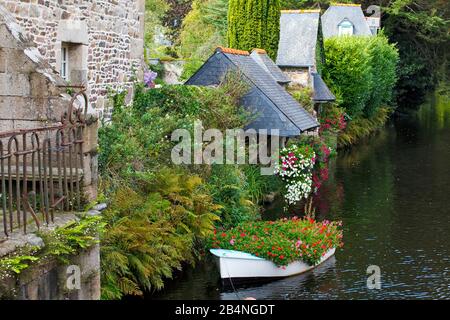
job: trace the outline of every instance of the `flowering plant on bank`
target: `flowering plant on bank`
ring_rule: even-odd
[[[229,230],[225,231],[215,230],[208,240],[208,247],[242,251],[272,261],[278,266],[285,266],[294,261],[303,261],[311,265],[317,264],[324,255],[331,249],[343,246],[342,237],[341,222],[331,222],[326,220],[321,222],[308,218],[299,219],[295,217],[291,219],[283,219],[272,221],[245,222]]]
[[[331,147],[327,146],[323,139],[317,138],[312,140],[310,143],[311,146],[314,150],[316,154],[316,162],[315,167],[313,171],[312,180],[313,191],[316,193],[324,181],[328,180],[328,173],[329,175],[328,167],[328,163],[333,154],[333,151]]]
[[[319,132],[322,133],[328,131],[339,132],[345,129],[347,125],[345,118],[345,112],[342,108],[334,107],[328,107],[324,109],[319,118],[320,126]]]
[[[150,70],[148,70],[144,72],[144,83],[146,87],[150,88],[154,88],[155,86],[155,81],[158,75],[157,73]]]
[[[280,152],[280,156],[279,161],[275,167],[275,174],[279,175],[286,185],[285,199],[289,205],[293,204],[304,198],[306,199],[312,191],[312,174],[314,166],[316,162],[316,155],[313,148],[308,145],[293,145],[287,148],[283,148]]]

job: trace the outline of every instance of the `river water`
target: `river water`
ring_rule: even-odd
[[[264,284],[231,289],[222,287],[215,264],[207,260],[177,275],[174,280],[168,282],[162,292],[146,297],[152,299],[232,299],[251,297],[261,299],[450,299],[450,103],[447,97],[435,94],[415,113],[408,117],[398,118],[391,122],[379,133],[348,151],[341,151],[330,167],[330,178],[322,187],[315,200],[318,219],[343,220],[345,246],[336,252],[335,256],[312,271],[304,274]],[[381,289],[367,289],[367,268],[372,265],[379,266],[381,273]],[[266,212],[266,218],[276,216],[280,210]]]

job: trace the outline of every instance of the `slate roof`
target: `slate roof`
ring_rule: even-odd
[[[315,52],[317,40],[320,14],[320,10],[282,10],[280,20],[280,37],[276,63],[278,66],[293,67],[306,67],[315,65]]]
[[[316,102],[326,102],[335,101],[336,99],[335,97],[329,89],[321,77],[318,73],[313,72],[312,74],[313,78],[313,85],[314,91],[313,100]]]
[[[365,35],[369,36],[372,35],[370,29],[360,5],[352,4],[332,4],[325,12],[321,18],[323,35],[325,39],[334,36],[338,36],[338,26],[344,19],[348,19],[352,23],[354,27],[354,35]]]
[[[265,50],[261,49],[254,49],[251,54],[251,57],[266,71],[279,83],[282,84],[286,84],[290,82],[291,81],[289,77],[279,68],[267,54]]]
[[[245,51],[240,53],[232,52],[228,49],[218,47],[215,52],[193,76],[185,82],[186,85],[201,85],[206,86],[219,84],[225,74],[230,70],[240,71],[250,86],[249,92],[242,97],[242,104],[249,110],[255,114],[255,118],[245,129],[278,129],[281,135],[286,137],[299,135],[304,131],[309,130],[319,126],[318,122],[279,84],[275,81],[274,77]]]

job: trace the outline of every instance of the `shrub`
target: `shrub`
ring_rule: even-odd
[[[109,299],[117,299],[125,295],[141,295],[143,291],[162,288],[164,278],[170,278],[174,269],[180,269],[183,261],[194,262],[194,242],[201,240],[213,229],[214,223],[218,218],[213,212],[219,207],[212,203],[212,198],[201,190],[202,180],[198,177],[175,172],[166,168],[161,170],[153,175],[142,175],[137,179],[135,188],[125,185],[118,189],[111,197],[111,204],[105,212],[104,217],[107,226],[102,240],[101,253],[102,275],[102,297]]]
[[[251,196],[248,191],[246,177],[239,166],[235,165],[212,165],[210,176],[207,182],[210,193],[214,200],[214,203],[220,205],[219,215],[221,219],[221,225],[227,227],[233,226],[243,221],[252,221],[259,218],[258,205],[251,200]]]
[[[397,65],[399,60],[398,51],[394,45],[388,43],[388,39],[381,34],[376,37],[371,37],[368,46],[371,60],[370,61],[373,70],[372,77],[372,87],[370,93],[370,97],[364,109],[364,115],[367,117],[371,117],[376,113],[377,109],[382,106],[391,104],[394,87],[396,83],[397,77],[396,73],[397,69]]]
[[[193,263],[197,257],[196,250],[202,247],[202,241],[214,225],[231,226],[243,221],[251,221],[259,218],[257,201],[266,187],[262,180],[246,174],[243,167],[228,165],[213,166],[197,165],[171,166],[170,152],[175,144],[170,138],[172,131],[179,128],[192,129],[194,120],[201,120],[205,128],[217,128],[223,130],[229,128],[243,127],[249,117],[239,105],[240,98],[247,88],[238,75],[228,74],[218,88],[187,86],[164,86],[160,88],[146,89],[141,85],[136,86],[134,101],[130,107],[124,107],[125,92],[113,96],[114,108],[111,123],[102,127],[99,132],[100,157],[99,162],[101,168],[103,193],[112,202],[105,213],[106,231],[102,239],[102,294],[104,298],[116,299],[126,295],[141,295],[144,291],[161,289],[165,278],[170,278],[174,269],[180,269],[183,262]]]
[[[323,68],[323,74],[325,82],[329,85],[332,92],[339,91],[342,98],[342,102],[340,106],[344,108],[349,115],[353,117],[362,115],[365,105],[369,99],[372,86],[372,67],[370,61],[370,54],[367,49],[368,37],[333,37],[325,40],[324,46],[325,50],[325,62]]]
[[[189,130],[193,129],[194,120],[201,119],[205,128],[216,128],[221,129],[243,127],[249,115],[239,105],[240,96],[247,90],[247,86],[236,76],[229,74],[218,88],[175,85],[147,90],[140,84],[135,88],[135,97],[131,107],[124,107],[123,99],[125,92],[114,96],[114,110],[112,116],[112,123],[102,127],[99,131],[99,167],[102,174],[125,176],[129,177],[134,172],[157,167],[161,163],[169,163],[171,150],[175,143],[170,140],[171,133],[176,129],[185,128]]]
[[[313,90],[309,87],[305,87],[297,85],[293,86],[289,86],[287,89],[294,99],[296,99],[305,110],[312,114],[314,113],[314,107],[312,99],[313,95]]]
[[[280,28],[280,0],[271,1],[259,0],[230,0],[228,14],[228,28],[227,37],[229,47],[244,50],[251,50],[254,48],[260,48],[265,49],[270,57],[275,60],[277,54]]]
[[[329,103],[322,106],[322,109],[319,115],[318,119],[320,123],[320,127],[319,132],[322,134],[326,134],[327,132],[334,133],[338,133],[345,129],[347,125],[347,121],[345,119],[345,112],[343,108],[337,107],[335,104]]]
[[[192,4],[192,9],[187,15],[183,21],[179,42],[178,53],[182,58],[186,60],[181,78],[187,79],[194,74],[203,63],[212,53],[217,46],[226,46],[226,39],[228,0],[194,0]]]
[[[379,108],[373,116],[369,118],[363,118],[363,117],[355,119],[349,122],[346,129],[338,135],[338,147],[348,147],[358,142],[358,140],[370,135],[384,125],[392,112],[391,108],[381,107],[383,108]]]
[[[325,41],[326,58],[323,70],[325,78],[331,89],[339,98],[338,104],[352,119],[340,135],[338,145],[342,146],[354,143],[359,139],[369,134],[384,124],[389,114],[386,107],[392,104],[393,91],[397,78],[396,74],[398,61],[398,52],[394,44],[389,44],[385,34],[381,33],[375,37],[336,37],[330,38]],[[323,128],[328,126],[332,127],[332,123],[326,124],[321,120]]]

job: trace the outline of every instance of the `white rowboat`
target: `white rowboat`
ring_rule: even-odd
[[[218,264],[220,269],[221,279],[227,279],[268,278],[281,278],[296,275],[307,271],[322,263],[329,258],[335,253],[335,248],[328,251],[315,266],[313,266],[301,261],[295,261],[290,263],[284,267],[278,267],[271,261],[240,251],[220,249],[210,249],[211,253],[219,259]]]

